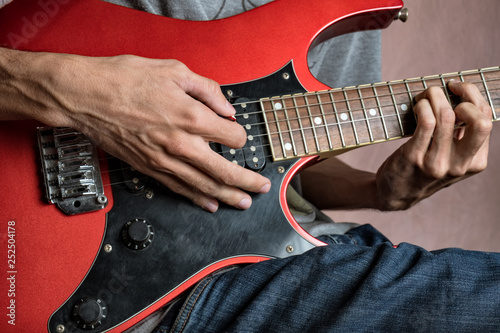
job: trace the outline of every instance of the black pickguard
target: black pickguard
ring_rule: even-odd
[[[84,332],[105,331],[125,322],[164,297],[195,274],[213,263],[240,256],[261,256],[267,258],[281,258],[302,253],[313,247],[308,241],[304,240],[288,222],[280,205],[279,196],[283,178],[297,160],[275,162],[271,159],[269,148],[256,152],[258,163],[250,164],[254,157],[231,156],[247,167],[253,168],[272,181],[271,192],[263,195],[254,194],[252,208],[242,211],[222,205],[215,214],[208,213],[153,181],[141,179],[131,171],[112,174],[113,191],[114,205],[107,217],[107,227],[100,251],[90,271],[76,291],[50,318],[49,325],[50,332],[57,332],[57,326],[63,323],[66,332]],[[254,81],[221,87],[223,91],[233,103],[251,102],[262,98],[305,91],[293,74],[293,67],[291,62],[276,73]],[[122,238],[124,224],[135,219],[147,220],[153,231],[152,241],[145,248],[136,250],[126,245]],[[77,310],[90,317],[98,310],[95,303],[82,305],[99,299],[106,311],[99,310],[102,318],[94,325],[84,325],[79,317],[72,315],[78,303]],[[244,108],[240,103],[236,107],[238,116],[246,112],[254,115],[253,123],[263,123],[262,114],[254,114],[259,108],[259,103],[248,103]],[[120,161],[110,158],[110,170],[121,169]],[[259,127],[250,129],[256,137],[255,131],[266,134],[265,125]],[[267,136],[259,136],[263,144],[268,144]],[[293,245],[293,254],[286,251],[287,245]],[[213,149],[224,150],[220,145],[214,145]],[[286,172],[277,171],[281,166]]]

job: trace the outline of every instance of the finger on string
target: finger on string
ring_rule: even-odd
[[[431,145],[428,156],[429,164],[434,168],[438,168],[437,173],[441,173],[449,162],[449,158],[452,148],[456,116],[444,92],[441,88],[433,87],[426,90],[425,95],[429,100],[435,119],[435,128]]]
[[[471,103],[480,108],[481,111],[486,114],[491,114],[491,110],[489,105],[485,99],[476,85],[464,82],[454,80],[450,80],[448,84],[450,91],[454,94],[458,96],[465,102]]]
[[[405,145],[405,153],[408,159],[415,161],[418,165],[422,165],[426,154],[431,144],[433,135],[435,128],[435,119],[428,99],[420,99],[414,107],[414,111],[418,119],[416,129],[412,137],[407,142]]]
[[[472,159],[480,150],[487,155],[489,138],[492,127],[491,119],[485,114],[474,104],[467,102],[462,102],[455,109],[455,111],[460,118],[464,120],[467,125],[465,125],[464,132],[462,139],[457,142],[456,155],[463,159]]]

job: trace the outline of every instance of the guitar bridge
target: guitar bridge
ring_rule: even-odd
[[[40,127],[37,131],[38,142],[41,161],[43,181],[45,186],[45,194],[47,201],[55,205],[66,214],[71,215],[98,210],[105,208],[108,201],[105,195],[100,172],[97,150],[96,146],[83,134],[70,128],[62,128]]]

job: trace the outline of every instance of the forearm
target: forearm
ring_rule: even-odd
[[[66,125],[65,120],[60,113],[60,108],[51,96],[51,85],[56,81],[56,77],[61,72],[56,69],[61,67],[61,59],[63,55],[27,52],[8,49],[0,48],[0,120],[34,119],[54,125],[61,126]]]
[[[376,182],[376,174],[352,168],[336,158],[330,158],[304,170],[301,174],[303,196],[320,209],[351,209],[378,208]]]

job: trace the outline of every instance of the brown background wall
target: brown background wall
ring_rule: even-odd
[[[405,0],[405,6],[411,11],[407,23],[395,22],[383,32],[383,80],[392,80],[496,66],[500,66],[500,0]],[[489,165],[487,170],[482,173],[441,191],[435,195],[407,211],[383,213],[375,211],[337,212],[326,212],[337,221],[355,221],[361,223],[371,223],[388,236],[394,243],[409,242],[422,246],[430,250],[445,247],[459,247],[476,250],[500,251],[500,166],[500,122],[495,124],[491,139]],[[375,171],[388,155],[404,141],[398,140],[393,142],[366,147],[344,154],[340,158],[361,169],[371,166],[369,170]]]

